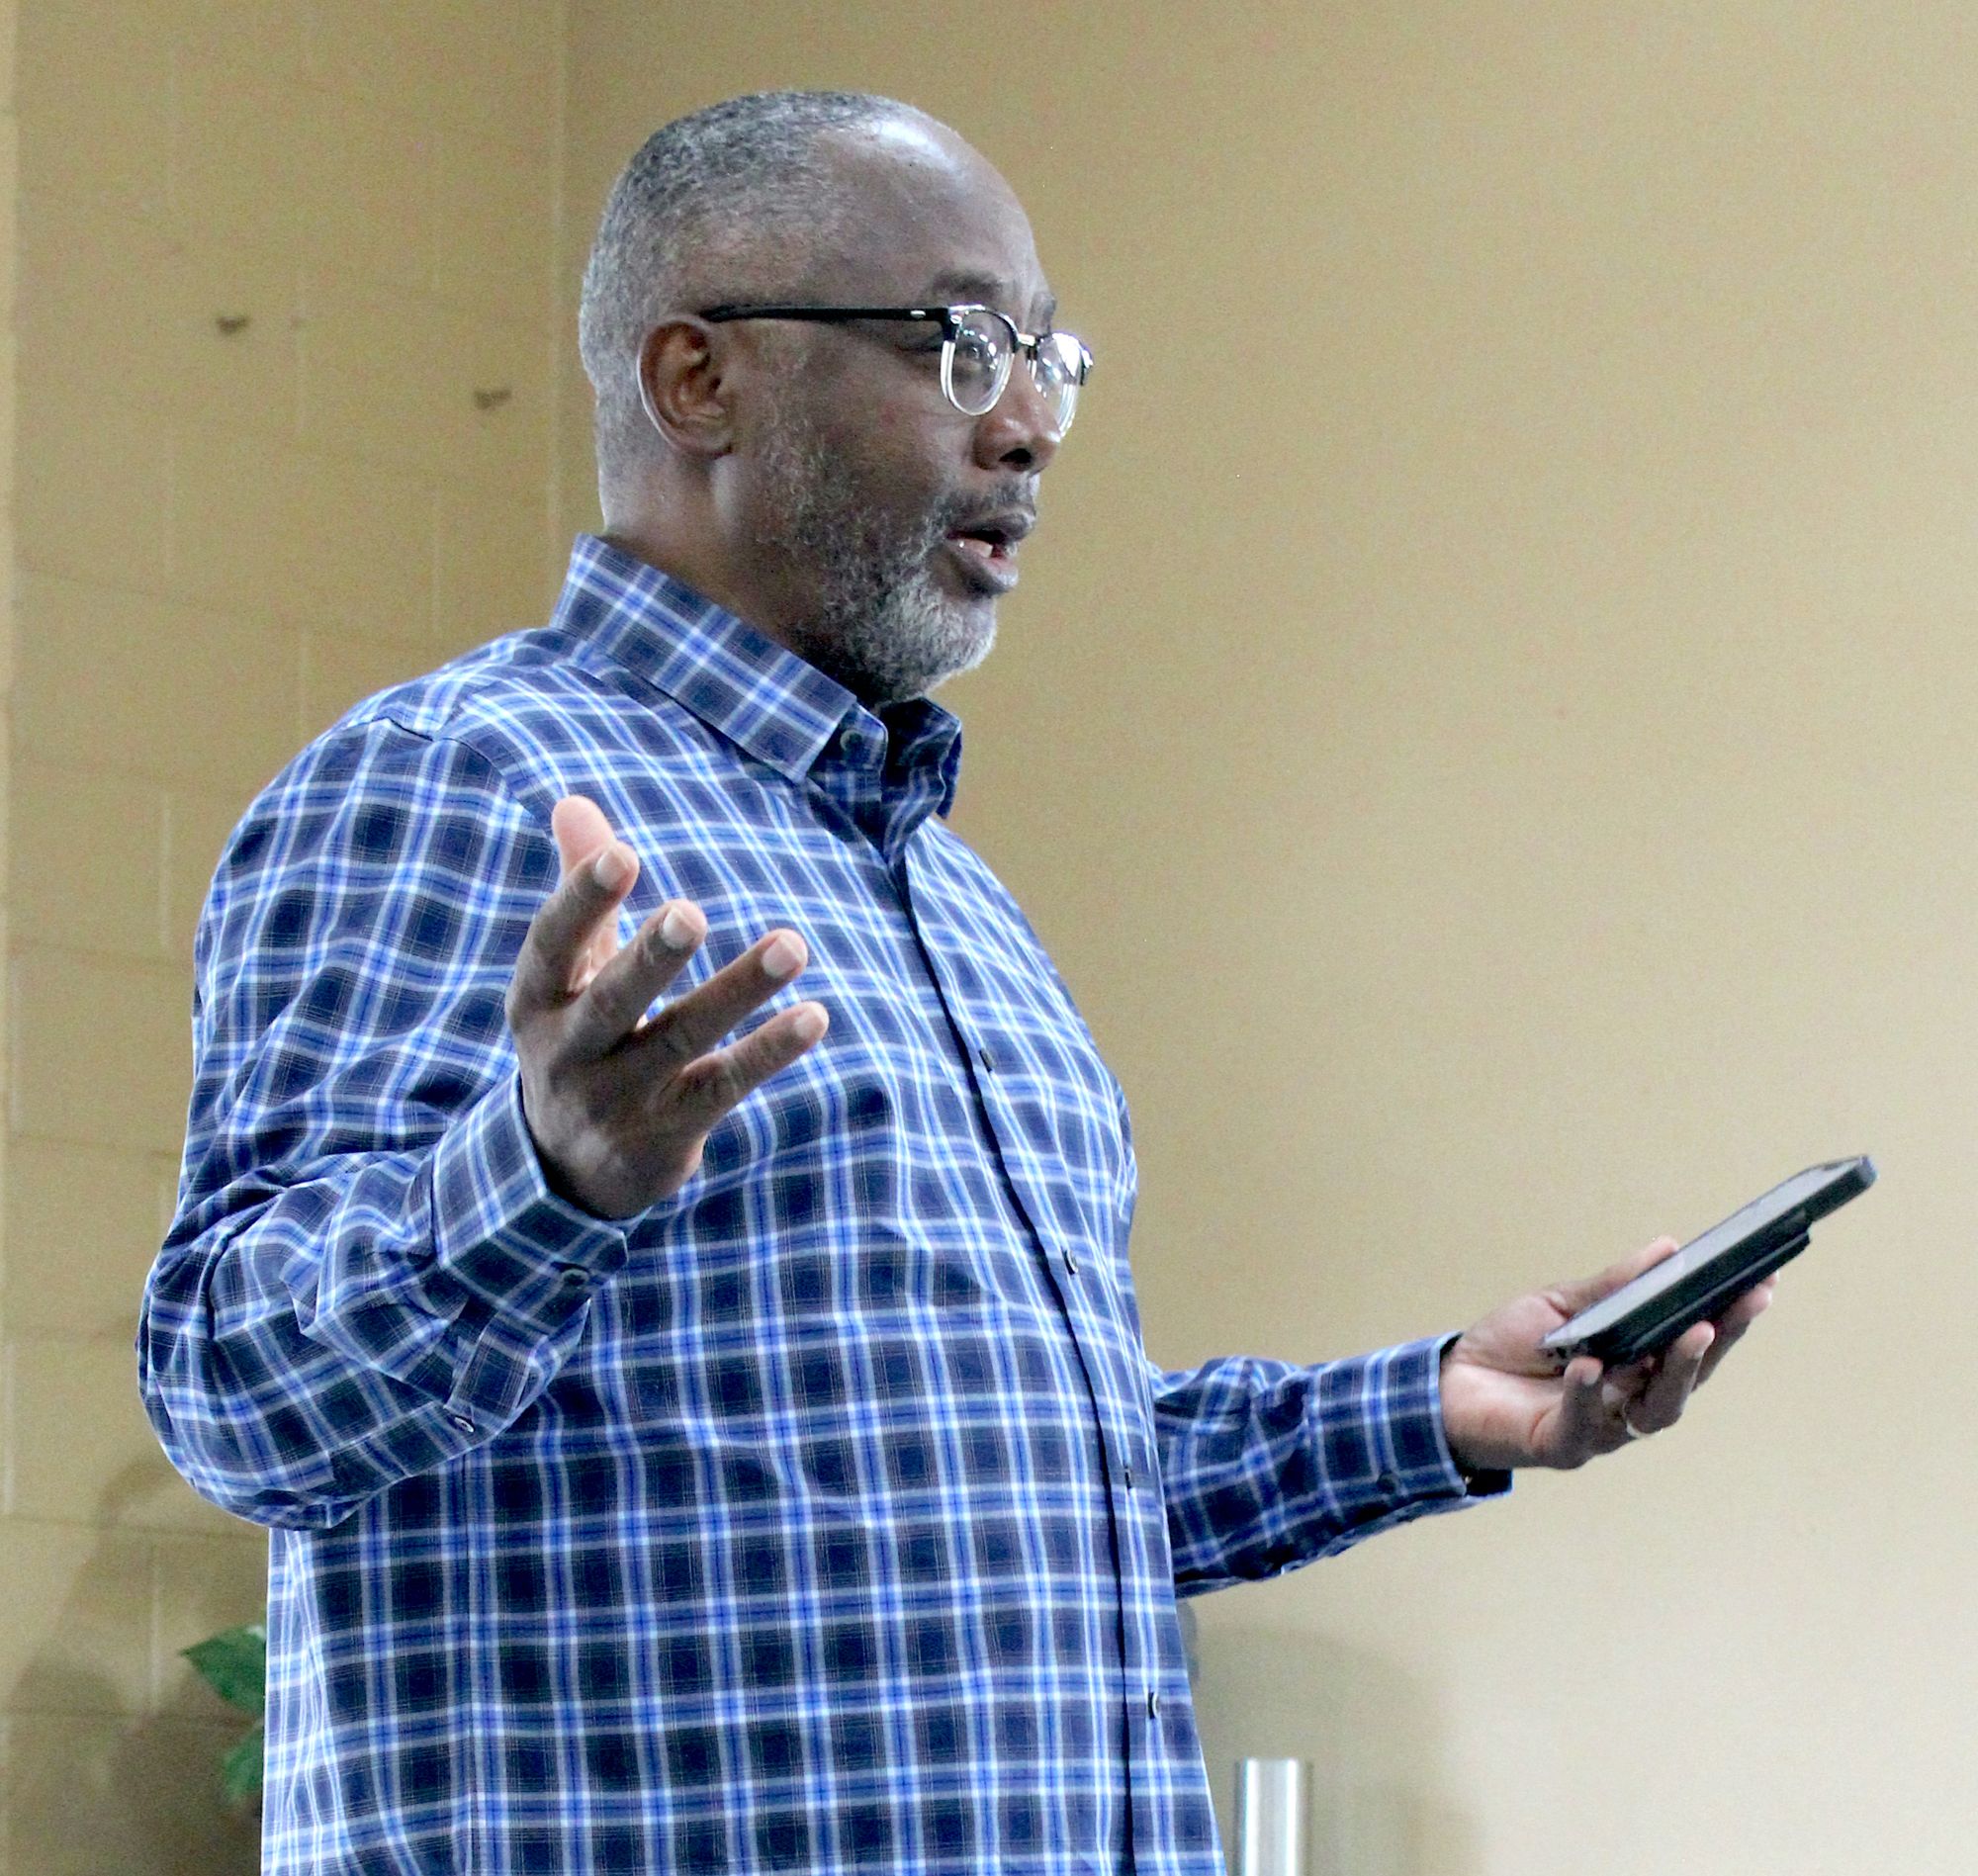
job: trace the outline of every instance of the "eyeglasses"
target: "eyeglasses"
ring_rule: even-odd
[[[939,323],[942,331],[941,388],[952,406],[967,416],[981,416],[993,408],[1005,392],[1019,355],[1028,358],[1036,384],[1047,400],[1058,435],[1068,431],[1092,364],[1091,352],[1075,337],[1065,332],[1025,333],[1005,314],[980,305],[915,308],[870,308],[782,305],[722,305],[699,313],[698,316],[713,323],[765,318],[842,324],[868,320]]]

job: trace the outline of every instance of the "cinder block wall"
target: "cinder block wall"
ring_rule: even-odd
[[[141,1282],[172,1205],[187,1088],[190,935],[219,845],[250,796],[306,738],[360,695],[496,632],[540,619],[564,546],[552,530],[553,303],[564,7],[543,0],[25,0],[0,160],[19,228],[0,239],[9,282],[0,379],[20,400],[5,565],[16,615],[4,759],[8,1099],[0,1238],[4,1496],[0,1496],[0,1876],[251,1870],[254,1829],[217,1801],[215,1759],[239,1728],[178,1657],[187,1643],[259,1613],[265,1539],[196,1500],[160,1457],[134,1391],[132,1342]]]

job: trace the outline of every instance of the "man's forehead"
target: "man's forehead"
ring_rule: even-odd
[[[1009,185],[980,154],[943,126],[911,120],[887,120],[877,126],[833,135],[832,156],[848,204],[827,252],[817,255],[822,284],[867,296],[883,288],[888,296],[917,302],[981,302],[1034,318],[1046,317],[1052,305],[1026,215]]]
[[[1040,277],[1022,281],[966,267],[946,269],[930,279],[925,292],[916,296],[916,301],[944,305],[963,304],[984,305],[1012,313],[1040,330],[1048,328],[1056,311],[1056,299]]]

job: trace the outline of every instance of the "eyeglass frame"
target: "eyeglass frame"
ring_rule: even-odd
[[[1068,340],[1078,348],[1077,376],[1071,381],[1074,392],[1083,389],[1094,362],[1089,348],[1073,334],[1054,329],[1036,334],[1025,333],[1010,316],[996,309],[975,302],[937,307],[885,308],[735,303],[702,310],[694,315],[713,324],[752,319],[786,319],[819,323],[852,323],[862,320],[917,322],[941,321],[943,329],[942,387],[948,403],[964,416],[981,417],[993,410],[1006,393],[1019,358],[1029,358],[1034,378],[1038,374],[1041,344],[1048,339]],[[984,314],[1000,322],[1013,336],[1010,362],[989,402],[980,411],[971,411],[956,398],[952,385],[954,351],[963,315]],[[1059,436],[1068,431],[1076,408],[1075,397],[1072,411],[1058,427]]]

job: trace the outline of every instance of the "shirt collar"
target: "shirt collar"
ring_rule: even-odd
[[[797,784],[846,749],[886,750],[887,764],[940,775],[939,814],[948,814],[958,779],[961,724],[951,713],[926,699],[889,707],[883,719],[826,673],[684,584],[592,535],[579,534],[551,626],[659,689],[742,750]]]

